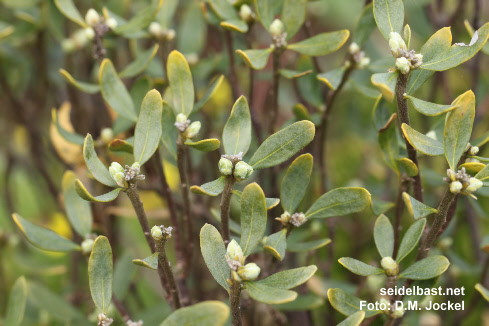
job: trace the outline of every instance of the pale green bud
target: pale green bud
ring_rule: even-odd
[[[399,266],[396,262],[392,257],[383,257],[381,261],[381,265],[382,267],[385,271],[387,276],[395,276],[398,274],[399,270]]]
[[[450,180],[452,181],[456,181],[457,179],[457,175],[453,170],[449,169],[447,171],[447,175]]]
[[[479,147],[475,146],[472,146],[469,151],[469,155],[473,156],[477,155],[479,151]]]
[[[404,57],[401,57],[396,59],[396,66],[399,71],[403,74],[408,74],[410,71],[410,64],[409,60]]]
[[[231,175],[232,173],[233,168],[233,164],[229,159],[225,158],[221,158],[218,165],[219,167],[219,171],[220,171],[222,175]]]
[[[349,49],[350,54],[355,54],[359,52],[360,50],[360,49],[359,45],[355,42],[354,42],[350,44]]]
[[[136,170],[140,171],[140,166],[139,162],[134,162],[131,166],[132,169],[136,169]]]
[[[115,30],[113,29],[117,28],[118,24],[116,19],[111,17],[112,18],[107,19],[106,24],[110,29]]]
[[[161,25],[157,22],[152,22],[149,26],[148,30],[151,35],[155,37],[160,37],[163,31]]]
[[[389,36],[389,46],[395,58],[399,57],[401,50],[403,51],[407,51],[407,47],[404,40],[403,39],[399,33],[395,32],[391,32]]]
[[[98,13],[95,9],[91,8],[87,11],[87,12],[85,16],[85,20],[88,25],[93,27],[94,26],[98,23],[100,22],[100,17]]]
[[[104,128],[101,132],[100,139],[101,137],[102,142],[106,144],[112,141],[113,137],[113,132],[111,128]]]
[[[75,47],[78,48],[84,47],[88,42],[89,41],[86,34],[85,29],[79,29],[81,30],[77,30],[73,35],[72,38],[75,44]]]
[[[75,42],[71,39],[66,39],[62,41],[61,46],[64,52],[65,52],[69,53],[74,51],[75,49]]]
[[[84,31],[88,40],[93,40],[95,36],[95,31],[90,27],[86,27]]]
[[[469,180],[469,185],[466,189],[467,191],[472,192],[473,192],[479,189],[483,186],[483,182],[476,178],[472,177]]]
[[[171,41],[175,38],[176,34],[175,30],[173,29],[168,29],[165,34],[165,37],[167,41]]]
[[[199,57],[197,53],[191,53],[185,56],[185,57],[189,65],[192,66],[198,63],[199,59]]]
[[[163,239],[163,234],[162,230],[160,226],[153,226],[151,230],[151,236],[152,236],[154,240],[158,241]]]
[[[233,239],[228,245],[225,257],[229,266],[232,270],[238,270],[236,269],[244,264],[244,255],[242,250],[238,243]]]
[[[457,181],[454,181],[450,183],[450,191],[455,194],[459,193],[462,190],[463,186],[461,182]]]
[[[239,276],[242,280],[247,280],[252,281],[256,279],[260,273],[261,269],[254,263],[249,263],[244,266],[239,267],[237,271],[237,272]]]
[[[381,305],[383,304],[387,307],[391,306],[390,305],[390,301],[384,298],[382,298],[379,300],[379,304]],[[389,308],[388,307],[386,311],[388,311]]]
[[[114,180],[119,187],[124,188],[125,188],[125,174],[121,172],[117,172],[113,177]]]
[[[247,22],[249,22],[253,20],[253,13],[251,9],[247,4],[243,4],[240,8],[239,13],[240,18],[244,21]]]
[[[93,239],[85,239],[81,244],[82,253],[84,254],[88,254],[91,253],[92,248],[94,241]]]
[[[241,161],[237,163],[236,164],[234,170],[234,177],[239,181],[241,181],[247,179],[253,172],[253,168],[248,164],[242,161]]]
[[[286,211],[278,218],[274,218],[279,221],[285,226],[287,226],[289,222],[291,217],[289,212],[287,211]]]
[[[110,168],[109,166],[109,171],[112,177],[113,179],[117,173],[121,173],[124,174],[124,168],[120,164],[116,162],[112,162]]]
[[[397,309],[392,313],[394,314],[392,314],[394,318],[399,318],[403,317],[404,313],[405,313],[405,309],[403,308],[399,308],[401,309]]]
[[[179,123],[185,123],[187,120],[187,116],[185,114],[181,113],[179,113],[176,117],[176,122]]]
[[[278,36],[284,33],[285,29],[284,25],[283,24],[280,19],[275,19],[271,24],[269,28],[270,34],[273,36]]]
[[[364,68],[370,64],[370,58],[366,57],[362,58],[358,64],[359,68]]]
[[[414,55],[412,61],[411,60],[412,66],[412,68],[415,69],[419,67],[423,64],[423,55],[419,53]]]
[[[201,122],[199,121],[195,121],[190,124],[190,126],[186,129],[185,133],[185,137],[189,139],[194,138],[199,132],[201,128]]]

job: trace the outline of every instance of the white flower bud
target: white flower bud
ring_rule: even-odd
[[[160,226],[153,226],[151,230],[151,236],[152,236],[154,240],[158,241],[163,239],[163,234],[162,230]]]
[[[85,239],[81,244],[82,253],[84,254],[88,254],[91,253],[92,248],[94,241],[93,239]]]
[[[398,274],[399,270],[399,266],[395,260],[391,257],[383,257],[381,261],[381,265],[384,270],[385,270],[387,276],[395,276]]]
[[[409,60],[404,57],[401,57],[396,59],[396,66],[399,71],[403,74],[408,74],[410,71],[410,64]]]
[[[248,164],[242,161],[241,161],[237,163],[236,164],[234,170],[234,177],[239,181],[241,181],[247,179],[253,172],[253,168]]]
[[[403,51],[407,51],[407,47],[404,40],[403,39],[399,33],[395,32],[391,32],[389,36],[389,46],[392,52],[392,53],[396,58],[400,56],[402,50]]]
[[[244,255],[242,250],[238,243],[233,239],[228,245],[227,248],[226,255],[225,257],[228,263],[229,267],[233,270],[238,270],[236,269],[244,264]]]
[[[354,42],[350,44],[349,49],[350,54],[355,54],[359,52],[360,50],[360,49],[359,45],[355,42]]]
[[[405,309],[403,308],[398,308],[400,309],[396,309],[393,313],[393,317],[395,318],[399,318],[403,317],[404,313],[405,313]]]
[[[115,174],[119,173],[123,173],[124,175],[124,169],[121,164],[120,164],[116,162],[112,162],[110,168],[109,166],[109,171],[113,179],[115,176]]]
[[[113,30],[117,28],[118,24],[117,20],[114,18],[111,17],[107,19],[106,24],[111,30]]]
[[[140,170],[140,166],[139,162],[134,162],[131,166],[131,168],[137,170],[137,174],[139,174]]]
[[[113,132],[111,128],[106,128],[102,129],[100,137],[103,143],[107,144],[108,143],[112,141],[113,137]]]
[[[113,177],[114,180],[119,187],[124,188],[126,187],[125,182],[125,174],[121,172],[117,172]]]
[[[179,113],[176,117],[176,122],[179,123],[185,123],[187,120],[187,116],[185,114],[181,113]]]
[[[273,36],[278,36],[284,33],[285,29],[284,25],[283,24],[280,19],[275,19],[271,24],[269,28],[270,34]]]
[[[163,32],[162,29],[161,25],[157,22],[152,22],[149,26],[148,30],[149,32],[152,36],[157,37],[161,36],[162,32]]]
[[[75,42],[71,39],[66,39],[62,41],[61,46],[64,52],[69,53],[73,52],[75,49]]]
[[[455,194],[459,193],[462,190],[463,186],[461,182],[457,181],[454,181],[450,183],[450,191]]]
[[[411,60],[412,65],[412,69],[415,69],[419,67],[423,64],[423,55],[419,53],[418,54],[414,54],[412,61]]]
[[[469,155],[472,156],[473,156],[477,155],[479,151],[479,147],[475,146],[472,146],[469,151]]]
[[[88,40],[93,40],[95,36],[95,32],[93,28],[89,27],[86,27],[84,31]]]
[[[175,30],[173,29],[168,29],[165,34],[165,37],[167,41],[171,41],[175,38],[176,34]]]
[[[76,48],[81,48],[85,46],[88,42],[87,33],[86,35],[85,29],[80,29],[75,32],[72,37],[73,40]]]
[[[231,175],[232,173],[233,168],[233,164],[229,159],[225,158],[221,158],[218,165],[219,167],[219,171],[220,171],[222,175]]]
[[[384,305],[388,308],[384,311],[389,311],[390,301],[384,298],[381,298],[379,301],[379,305]]]
[[[483,182],[476,178],[473,177],[469,179],[469,186],[465,189],[469,192],[474,192],[479,189],[483,186]]]
[[[452,181],[456,181],[457,177],[457,175],[453,170],[449,169],[447,171],[447,175],[450,180]]]
[[[289,222],[291,217],[289,212],[287,211],[286,211],[278,218],[275,219],[279,221],[285,226],[287,226]]]
[[[253,13],[251,9],[247,4],[243,4],[240,8],[239,13],[240,18],[244,21],[247,22],[249,22],[253,20]]]
[[[100,22],[100,17],[98,13],[95,9],[91,8],[87,11],[87,12],[85,16],[85,20],[88,25],[93,27],[94,26]]]
[[[239,276],[242,280],[247,280],[252,281],[256,279],[260,273],[261,269],[254,263],[249,263],[244,266],[239,267],[237,271],[237,272]]]
[[[299,227],[309,220],[306,218],[304,213],[294,213],[290,218],[290,223],[296,227]]]
[[[201,128],[201,122],[199,121],[194,121],[196,122],[192,122],[185,132],[184,135],[186,138],[190,139],[195,137],[199,132]]]
[[[370,58],[366,57],[362,58],[358,64],[359,68],[363,69],[363,68],[367,67],[370,63]]]
[[[199,58],[198,54],[195,53],[191,53],[185,56],[185,57],[187,61],[190,66],[197,64],[199,60]]]

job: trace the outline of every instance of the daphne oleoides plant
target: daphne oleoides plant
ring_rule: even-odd
[[[472,11],[460,0],[455,13],[468,9],[459,18],[446,2],[387,0],[350,2],[278,0],[231,1],[227,0],[181,1],[176,0],[76,2],[70,0],[3,1],[0,7],[0,104],[14,123],[3,124],[12,144],[0,152],[0,170],[4,171],[5,201],[15,226],[38,251],[22,245],[14,232],[0,230],[0,290],[10,295],[0,296],[0,323],[7,325],[296,325],[423,324],[430,317],[422,311],[394,309],[396,302],[418,301],[422,309],[429,300],[443,302],[452,296],[435,297],[424,295],[434,288],[452,286],[467,288],[466,311],[440,313],[444,324],[478,323],[488,291],[487,237],[480,239],[486,230],[477,218],[487,216],[488,156],[485,145],[489,139],[484,108],[488,29],[479,6]],[[425,289],[422,295],[393,295],[382,292],[397,287]],[[374,309],[361,302],[381,302]],[[403,22],[406,11],[410,26]]]

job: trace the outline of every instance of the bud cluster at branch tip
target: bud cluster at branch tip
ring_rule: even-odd
[[[171,238],[172,236],[172,232],[173,228],[171,227],[164,227],[164,225],[159,225],[161,226],[153,226],[151,230],[151,235],[155,241],[167,240]]]
[[[396,59],[396,69],[390,69],[391,72],[397,70],[403,74],[409,74],[410,71],[419,68],[423,63],[423,54],[417,53],[413,50],[409,51],[404,40],[399,33],[395,32],[391,32],[389,36],[389,46],[393,55]]]
[[[163,29],[161,25],[157,22],[153,22],[149,25],[148,30],[148,32],[155,38],[159,40],[171,41],[175,38],[176,34],[175,30],[171,29]]]
[[[280,19],[275,19],[271,24],[269,28],[270,35],[272,36],[272,43],[271,47],[276,48],[280,48],[278,49],[284,48],[288,45],[287,44],[286,40],[287,34],[285,31],[285,27]]]
[[[476,178],[472,177],[466,173],[466,169],[463,168],[456,173],[450,169],[447,170],[447,177],[444,178],[444,181],[449,183],[450,191],[455,194],[461,193],[473,197],[474,199],[478,199],[472,194],[483,186],[483,182]]]
[[[201,124],[200,121],[196,121],[192,122],[188,119],[186,115],[182,113],[179,113],[176,118],[176,122],[174,123],[175,127],[179,130],[184,138],[185,139],[191,139],[195,137],[199,132],[201,128]]]
[[[86,255],[90,254],[92,250],[92,245],[93,247],[94,240],[89,238],[90,239],[85,239],[81,244],[82,253]]]
[[[109,168],[109,172],[113,179],[120,188],[128,188],[129,183],[133,183],[140,180],[144,180],[145,176],[140,173],[140,166],[138,162],[133,163],[131,166],[126,165],[124,169],[119,163],[113,162]]]
[[[399,266],[395,260],[391,257],[383,257],[381,261],[381,265],[382,267],[385,271],[387,276],[394,276],[398,275],[399,271]]]
[[[245,4],[244,4],[240,7],[239,14],[240,18],[247,23],[250,23],[254,21],[255,17],[255,15],[249,5]]]
[[[262,270],[254,263],[249,263],[245,265],[245,258],[242,250],[239,244],[233,239],[228,245],[225,257],[227,262],[229,266],[232,271],[232,277],[237,281],[244,281],[248,280],[251,281],[256,279]]]
[[[362,69],[369,65],[370,61],[370,58],[366,57],[364,51],[361,51],[360,46],[356,43],[354,42],[350,44],[349,51],[357,68]],[[347,61],[346,66],[347,67],[351,64],[350,61]]]
[[[220,160],[218,164],[219,170],[223,176],[228,176],[233,175],[238,182],[246,179],[250,177],[253,172],[253,167],[242,160],[243,154],[241,151],[240,153],[232,155],[225,155],[227,154],[222,155]]]
[[[97,326],[108,326],[112,324],[113,323],[113,319],[108,317],[103,313],[102,313],[97,316],[98,323],[97,321]]]
[[[285,211],[280,217],[274,218],[279,221],[286,227],[290,224],[296,227],[299,227],[308,221],[308,219],[306,218],[304,213],[295,213],[291,215],[288,211]]]

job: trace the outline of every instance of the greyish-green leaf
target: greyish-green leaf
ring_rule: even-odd
[[[341,313],[347,316],[349,316],[359,311],[360,311],[360,299],[356,297],[349,294],[343,290],[338,288],[330,288],[327,293],[329,301],[334,308]],[[365,317],[368,318],[381,313],[381,311],[375,310],[368,310],[363,309],[365,312]]]
[[[222,193],[224,189],[225,181],[226,176],[222,176],[217,179],[213,181],[204,184],[200,186],[192,186],[190,189],[193,193],[198,194],[210,196],[216,196]]]
[[[244,61],[248,66],[256,70],[260,70],[264,68],[268,62],[269,56],[274,51],[270,47],[265,49],[245,50],[236,50],[236,52]]]
[[[151,23],[158,13],[158,12],[162,5],[163,0],[152,0],[150,4],[140,9],[134,17],[130,19],[126,24],[122,24],[115,29],[114,32],[120,35],[126,36],[130,36],[135,33],[140,31]]]
[[[149,65],[151,61],[157,53],[159,45],[155,44],[153,48],[141,52],[134,60],[134,61],[129,64],[119,73],[119,77],[124,78],[130,78],[134,77],[145,70]]]
[[[313,265],[304,267],[296,268],[283,271],[276,273],[262,280],[255,282],[264,285],[275,288],[284,289],[288,290],[296,287],[306,282],[314,275],[317,270],[317,266]]]
[[[383,269],[378,268],[364,263],[358,260],[348,257],[343,257],[338,260],[341,265],[355,274],[362,276],[366,276],[382,274],[385,273]]]
[[[246,289],[250,297],[257,301],[269,304],[280,304],[288,302],[295,300],[297,296],[296,292],[273,287],[262,284],[258,282],[253,282],[245,281]]]
[[[315,201],[314,203],[305,214],[307,218],[325,218],[345,215],[362,211],[370,205],[371,201],[371,196],[367,189],[355,187],[346,187],[344,188],[338,188],[328,192]]]
[[[281,20],[285,27],[285,31],[287,35],[286,39],[289,40],[294,37],[304,23],[306,16],[307,4],[307,0],[284,0],[283,8],[282,9]]]
[[[217,139],[206,139],[195,142],[191,140],[186,140],[184,143],[185,145],[203,152],[208,152],[217,150],[220,146],[220,141]]]
[[[277,259],[281,261],[284,259],[287,245],[286,239],[287,229],[282,229],[282,230],[271,235],[266,238],[263,249],[268,252],[272,255]]]
[[[422,218],[411,225],[404,235],[401,242],[397,255],[396,260],[399,263],[415,248],[419,241],[422,235],[426,225],[426,219]]]
[[[101,89],[99,85],[86,82],[82,82],[77,80],[69,73],[65,70],[64,69],[60,69],[59,71],[63,78],[72,85],[83,92],[90,94],[94,94],[99,93]]]
[[[438,276],[445,272],[448,267],[450,263],[446,257],[439,255],[433,255],[416,262],[400,273],[398,277],[401,278],[405,278],[415,280],[421,280],[430,279]]]
[[[241,230],[242,234],[240,244],[245,257],[249,255],[262,239],[265,232],[267,221],[267,211],[264,192],[257,183],[252,183],[245,187],[241,200]]]
[[[349,30],[341,30],[339,31],[322,33],[296,43],[291,44],[287,45],[287,49],[311,56],[319,56],[326,55],[330,53],[334,52],[343,46],[349,36]]]
[[[282,207],[291,214],[293,214],[302,200],[307,190],[310,180],[313,164],[313,157],[309,154],[303,154],[295,159],[288,168],[281,185],[280,192]]]
[[[233,107],[230,115],[224,127],[222,138],[225,154],[232,155],[242,152],[244,157],[248,150],[251,142],[251,117],[248,103],[245,97],[241,96],[236,102]]]
[[[421,202],[420,202],[408,194],[408,193],[405,192],[402,194],[404,202],[410,215],[414,217],[415,220],[425,217],[438,212],[437,210],[428,206]]]
[[[337,88],[340,84],[343,78],[346,68],[342,66],[325,73],[321,73],[317,75],[317,79],[326,84],[333,91],[337,89]]]
[[[66,171],[63,177],[62,181],[63,199],[66,213],[71,225],[78,234],[83,237],[91,233],[93,220],[91,208],[89,203],[78,196],[75,189],[75,185],[76,175],[71,171]]]
[[[11,289],[7,305],[6,316],[4,321],[5,325],[12,326],[19,326],[22,322],[24,315],[27,298],[27,284],[24,276],[20,276],[15,282]]]
[[[122,189],[123,188],[117,188],[107,193],[102,195],[96,196],[91,195],[81,181],[77,179],[76,181],[75,179],[75,190],[79,196],[83,199],[87,201],[106,202],[112,201],[113,200],[117,198],[119,193]]]
[[[408,125],[404,123],[402,125],[402,130],[404,135],[410,144],[418,151],[426,155],[432,156],[436,156],[443,155],[444,151],[443,148],[443,144],[437,140],[423,134],[415,130]]]
[[[376,23],[373,12],[373,4],[368,4],[363,10],[355,29],[353,36],[353,42],[357,43],[361,48],[369,38],[372,32],[376,28]]]
[[[267,206],[267,210],[269,210],[275,207],[280,203],[280,199],[276,198],[265,198],[266,206]],[[238,202],[239,203],[241,203],[242,193],[242,192],[238,190],[234,190],[231,192],[235,195]]]
[[[394,248],[394,230],[392,225],[390,221],[386,216],[382,214],[377,219],[374,228],[374,240],[378,251],[381,257],[392,257]]]
[[[213,226],[209,224],[205,224],[200,231],[200,245],[202,254],[205,262],[215,280],[229,292],[229,287],[227,280],[230,275],[230,269],[225,258],[226,250],[223,240],[218,230]]]
[[[93,244],[91,254],[88,263],[88,272],[90,289],[93,301],[102,313],[106,314],[111,303],[112,297],[113,269],[113,259],[111,246],[106,236],[99,236]]]
[[[224,326],[229,317],[229,308],[226,304],[219,301],[204,301],[188,307],[184,307],[175,311],[166,318],[160,326]]]
[[[388,42],[389,40],[389,36],[391,32],[396,32],[402,35],[402,31],[404,23],[404,6],[402,0],[373,0],[373,9],[375,20],[379,29],[381,33]]]
[[[144,259],[135,259],[131,262],[133,262],[133,264],[147,268],[154,270],[157,270],[158,268],[158,259],[159,253],[157,252]]]
[[[173,98],[173,108],[175,115],[182,113],[188,117],[192,113],[194,102],[194,86],[190,69],[185,57],[179,51],[173,50],[168,57],[167,66],[167,74]]]
[[[76,23],[82,27],[88,27],[88,26],[84,19],[81,15],[77,8],[75,6],[72,0],[55,0],[55,4],[59,11],[69,19]]]
[[[450,111],[456,108],[458,106],[452,105],[442,105],[429,102],[418,99],[408,95],[404,97],[408,99],[409,99],[413,105],[414,108],[419,112],[427,116],[436,116]]]
[[[88,169],[92,174],[95,179],[105,185],[112,187],[117,187],[116,183],[111,176],[108,169],[100,160],[97,155],[95,151],[93,139],[91,135],[87,134],[84,145],[83,149],[83,153],[84,159]]]
[[[358,326],[361,324],[365,317],[365,311],[358,311],[350,316],[344,320],[339,324],[336,326]]]

